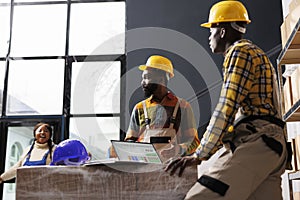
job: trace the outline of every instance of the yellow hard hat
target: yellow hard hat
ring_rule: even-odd
[[[211,28],[212,24],[214,24],[224,22],[245,22],[248,24],[252,21],[250,20],[246,9],[242,3],[238,1],[229,0],[227,1],[222,1],[215,4],[211,7],[209,15],[209,19],[207,23],[205,23],[201,24],[202,27]]]
[[[174,77],[173,67],[172,63],[168,58],[158,55],[153,55],[149,57],[145,65],[140,65],[139,68],[141,71],[145,70],[149,67],[159,69],[164,71],[168,73],[170,77],[170,78]]]

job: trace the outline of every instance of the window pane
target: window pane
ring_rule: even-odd
[[[121,62],[81,62],[72,64],[72,84],[71,91],[72,89],[71,100],[71,114],[82,114],[105,113],[120,113],[120,78]]]
[[[5,63],[4,61],[0,61],[0,81],[1,79],[0,84],[0,115],[1,117],[2,109],[2,101],[4,84],[5,70]]]
[[[79,139],[86,147],[88,152],[91,152],[92,156],[92,160],[103,159],[107,157],[107,151],[111,144],[110,140],[119,140],[119,117],[110,117],[112,118],[106,117],[101,118],[91,117],[87,117],[85,118],[70,118],[70,138]]]
[[[14,18],[12,38],[12,43],[11,56],[18,56],[22,57],[29,56],[60,56],[65,54],[65,46],[67,6],[65,5],[27,5],[25,6],[16,6],[14,9]]]
[[[20,60],[18,61],[11,61],[10,66],[8,86],[8,97],[7,114],[16,114],[20,115],[25,114],[62,114],[63,89],[64,67],[64,60]]]
[[[10,6],[3,6],[5,7],[0,7],[0,36],[1,34],[0,41],[0,57],[5,57],[8,51],[9,32],[10,30]]]
[[[124,35],[125,31],[125,2],[113,2],[105,3],[76,3],[71,6],[70,36],[70,49],[69,53],[72,55],[111,54],[124,54],[125,50],[124,49],[125,44],[124,43],[125,39]],[[122,36],[116,36],[117,34],[122,34]]]
[[[23,154],[23,151],[32,143],[33,139],[33,127],[8,127],[8,132],[7,145],[5,163],[5,171],[15,164],[19,159],[19,155]],[[16,199],[15,194],[15,183],[11,183],[7,184],[4,184],[3,195],[3,199],[5,200]],[[12,154],[13,147],[15,147],[15,154]]]

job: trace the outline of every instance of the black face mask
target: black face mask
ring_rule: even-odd
[[[144,94],[145,98],[147,98],[151,96],[157,89],[158,88],[158,84],[152,83],[153,84],[148,84],[147,87],[144,88]]]

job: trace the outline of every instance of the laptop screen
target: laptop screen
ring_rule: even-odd
[[[153,144],[149,143],[129,142],[123,141],[111,140],[112,145],[114,148],[115,152],[117,155],[119,160],[122,161],[131,161],[140,162],[151,163],[155,163],[159,164],[162,163],[161,160],[154,147]]]

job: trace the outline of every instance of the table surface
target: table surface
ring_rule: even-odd
[[[178,177],[177,175],[171,176],[163,170],[164,165],[159,164],[155,164],[116,162],[117,163],[99,164],[78,167],[62,166],[23,167],[17,169],[17,179],[16,200],[43,199],[131,199],[152,199],[183,199],[187,192],[197,180],[197,171],[196,167],[190,167],[186,168],[182,177]]]

